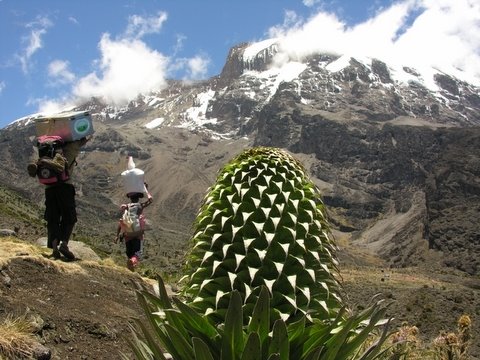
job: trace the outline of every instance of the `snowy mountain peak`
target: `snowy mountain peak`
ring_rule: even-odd
[[[400,118],[410,118],[409,123],[433,126],[467,126],[480,125],[480,88],[430,68],[416,69],[409,67],[389,64],[373,58],[347,55],[316,54],[304,59],[286,60],[281,56],[277,39],[272,39],[251,44],[243,43],[231,49],[221,74],[207,81],[188,84],[172,80],[166,89],[139,96],[121,109],[93,99],[78,109],[89,111],[103,121],[138,121],[140,125],[153,130],[160,127],[169,126],[203,131],[217,138],[243,136],[255,131],[255,124],[266,106],[287,106],[311,112],[326,112],[339,119],[347,113],[350,119],[385,122]],[[29,122],[28,117],[21,122]]]

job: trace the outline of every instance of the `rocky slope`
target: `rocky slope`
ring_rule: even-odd
[[[7,318],[16,319],[25,317],[31,324],[32,343],[36,359],[73,359],[118,359],[121,353],[134,358],[126,339],[132,338],[128,324],[133,324],[135,319],[145,322],[146,320],[136,299],[135,289],[140,282],[153,289],[155,282],[114,264],[111,259],[101,260],[87,247],[78,247],[82,243],[72,242],[72,248],[80,259],[72,262],[51,259],[49,250],[41,244],[14,237],[0,237],[0,327]],[[480,305],[480,282],[462,273],[447,270],[442,274],[426,273],[417,268],[390,270],[372,267],[350,266],[342,264],[340,268],[344,290],[352,310],[359,311],[367,306],[374,294],[380,294],[391,304],[387,316],[393,316],[392,330],[406,323],[419,329],[419,346],[425,348],[443,331],[455,331],[458,318],[465,313],[473,317],[472,336],[469,346],[469,359],[480,359],[480,324],[478,320]],[[166,285],[170,294],[174,295],[175,286]]]
[[[120,358],[120,353],[132,355],[126,339],[130,336],[129,324],[135,318],[144,319],[135,296],[136,284],[143,283],[151,287],[153,283],[133,273],[112,264],[98,262],[77,251],[82,259],[74,262],[65,262],[49,258],[50,252],[44,247],[12,238],[1,238],[0,247],[0,325],[4,322],[8,315],[11,319],[25,319],[33,325],[31,329],[33,335],[31,348],[37,359],[105,359]],[[20,359],[20,354],[8,358]],[[2,347],[0,355],[3,359],[4,353]],[[29,346],[22,349],[27,352]]]

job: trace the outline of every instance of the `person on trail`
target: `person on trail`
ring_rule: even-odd
[[[145,195],[142,193],[128,193],[129,203],[121,205],[122,216],[119,221],[115,240],[115,244],[121,239],[125,241],[125,246],[127,259],[127,268],[132,271],[138,266],[143,254],[143,247],[145,224],[145,216],[142,210],[152,203],[153,199],[151,194],[146,190],[147,199],[144,203],[139,200]],[[148,186],[145,182],[145,189],[149,189]],[[135,224],[137,221],[138,225]]]
[[[75,256],[68,247],[68,243],[77,219],[75,196],[75,188],[72,178],[73,172],[76,165],[76,159],[81,147],[85,145],[91,138],[85,137],[75,141],[66,142],[62,148],[56,150],[56,154],[53,161],[58,163],[64,161],[66,170],[68,177],[65,181],[59,181],[53,184],[45,185],[45,209],[44,218],[47,223],[47,247],[52,249],[52,258],[59,259],[62,255],[68,260],[75,260]],[[40,164],[39,161],[28,164],[27,170],[30,176],[35,177],[37,174],[37,168]]]

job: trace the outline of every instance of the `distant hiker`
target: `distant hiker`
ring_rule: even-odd
[[[27,166],[27,170],[30,176],[34,177],[38,177],[39,182],[45,185],[45,212],[44,217],[47,223],[47,230],[48,236],[47,247],[52,249],[52,256],[57,259],[62,255],[68,260],[74,260],[75,256],[68,247],[68,243],[77,219],[75,196],[75,188],[73,184],[72,177],[76,162],[76,158],[79,153],[81,147],[85,145],[90,138],[84,137],[78,140],[65,142],[58,136],[38,136],[37,146],[39,150],[39,159],[31,163]]]
[[[127,266],[132,272],[138,264],[142,254],[143,248],[144,233],[146,221],[142,210],[147,206],[152,203],[152,197],[148,190],[148,186],[144,180],[144,171],[136,167],[132,156],[127,156],[127,169],[121,173],[123,182],[124,192],[131,201],[127,204],[122,205],[122,217],[119,221],[115,242],[118,242],[120,234],[125,241],[126,251],[128,259]],[[147,201],[142,203],[138,201],[144,197],[145,193],[147,196]]]
[[[152,203],[152,195],[146,190],[147,198],[146,202],[140,202],[140,198],[143,198],[144,194],[139,192],[128,193],[129,203],[121,205],[122,216],[119,221],[116,234],[115,243],[122,239],[125,241],[126,255],[128,259],[127,262],[127,268],[132,271],[138,266],[143,254],[143,245],[146,220],[143,209]],[[147,190],[147,184],[144,185]]]

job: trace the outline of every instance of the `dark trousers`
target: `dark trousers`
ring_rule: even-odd
[[[63,242],[68,243],[70,237],[77,219],[75,199],[75,187],[71,184],[62,183],[45,189],[45,213],[44,217],[47,223],[48,240],[47,245],[51,249],[54,239],[58,243]]]
[[[142,254],[142,239],[135,237],[136,238],[126,239],[125,238],[126,254],[129,259],[136,255],[136,256],[140,258]]]

